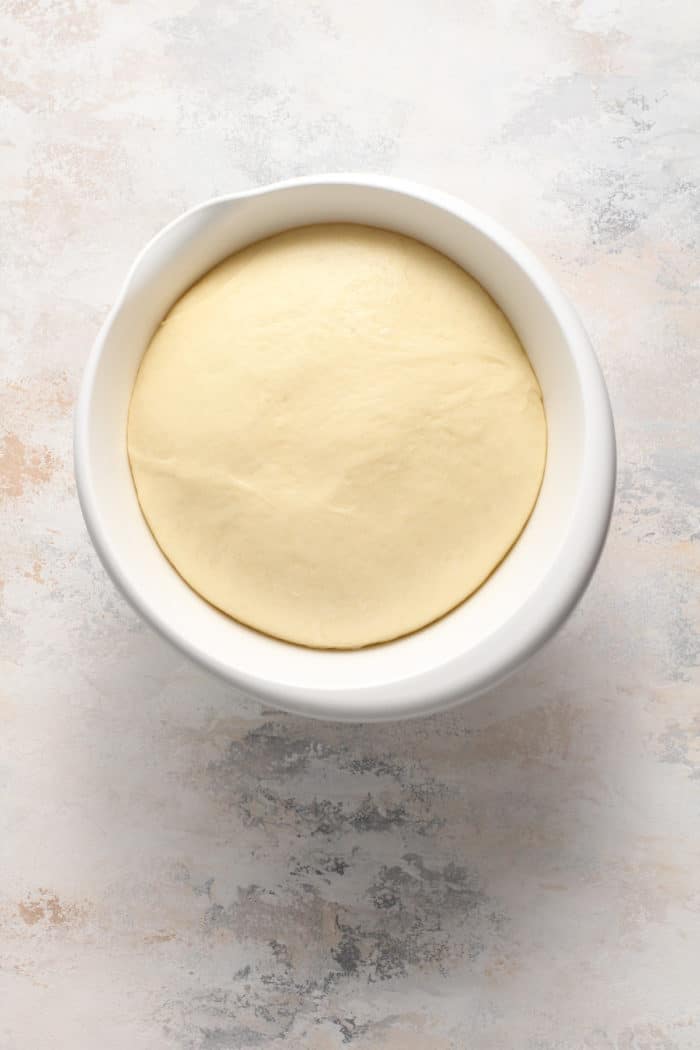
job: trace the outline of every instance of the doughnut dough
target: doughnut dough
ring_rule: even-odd
[[[421,628],[459,604],[485,580],[517,539],[537,499],[546,456],[546,426],[540,389],[524,351],[503,313],[476,281],[443,255],[408,237],[356,224],[301,227],[255,244],[225,260],[191,288],[166,316],[145,353],[133,391],[128,422],[128,452],[140,506],[158,545],[187,583],[209,602],[241,622],[273,636],[310,647],[347,649],[389,640]]]

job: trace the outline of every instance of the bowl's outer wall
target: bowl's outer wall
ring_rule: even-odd
[[[361,720],[409,717],[434,711],[479,693],[504,677],[554,633],[575,605],[592,575],[607,532],[614,492],[615,446],[611,412],[604,383],[587,337],[575,313],[536,259],[517,241],[482,214],[438,192],[385,177],[342,175],[302,179],[209,202],[168,225],[140,254],[90,354],[76,414],[75,455],[78,492],[89,532],[106,569],[133,606],[171,642],[203,665],[239,687],[287,710],[330,719]],[[233,251],[283,229],[323,220],[364,222],[410,234],[451,256],[482,283],[507,313],[529,355],[543,391],[548,423],[549,446],[544,482],[532,518],[509,556],[476,594],[436,624],[395,642],[353,652],[326,652],[289,645],[246,628],[213,609],[187,587],[160,552],[141,515],[130,474],[126,449],[126,417],[136,371],[153,331],[173,303],[202,274]]]

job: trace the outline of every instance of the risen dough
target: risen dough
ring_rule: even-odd
[[[540,390],[525,353],[503,313],[475,280],[444,256],[412,239],[369,227],[346,224],[305,227],[262,241],[227,259],[194,285],[170,311],[147,349],[134,388],[128,423],[128,451],[141,509],[159,545],[183,578],[209,602],[242,622],[279,638],[312,647],[353,648],[398,637],[429,623],[459,604],[484,581],[518,537],[537,498],[546,455],[546,427]]]

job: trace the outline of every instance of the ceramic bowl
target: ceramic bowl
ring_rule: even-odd
[[[90,354],[77,407],[75,426],[75,468],[80,503],[93,544],[113,581],[142,617],[185,654],[242,690],[289,711],[327,719],[358,721],[401,718],[427,714],[473,697],[506,676],[552,636],[576,604],[594,571],[608,528],[614,494],[615,444],[612,417],[604,381],[586,333],[569,303],[537,259],[508,232],[474,208],[441,192],[388,177],[356,175],[328,175],[296,179],[211,200],[181,216],[156,235],[138,256]],[[331,221],[369,224],[413,236],[452,258],[486,288],[509,318],[529,356],[542,389],[548,424],[548,455],[541,492],[529,522],[511,552],[477,592],[438,622],[399,640],[356,651],[315,651],[276,640],[243,626],[213,608],[186,585],[159,550],[141,514],[130,474],[126,446],[126,424],[130,395],[141,358],[157,325],[182,293],[221,259],[255,241],[294,226]]]

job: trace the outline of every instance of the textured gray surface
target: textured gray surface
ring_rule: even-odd
[[[700,8],[685,2],[392,2],[96,3],[7,0],[0,14],[2,109],[2,347],[0,571],[3,585],[0,705],[0,1046],[5,1050],[81,1047],[187,1050],[386,1048],[574,1050],[693,1050],[700,1045],[700,734],[698,680],[698,329],[700,215],[697,196]],[[612,533],[599,572],[579,610],[554,642],[504,687],[460,710],[425,722],[368,728],[317,724],[259,709],[184,662],[140,624],[108,582],[86,540],[71,475],[71,410],[87,350],[137,248],[168,219],[207,196],[298,173],[336,169],[382,170],[435,184],[470,200],[513,228],[546,262],[577,304],[598,348],[614,401],[620,448],[620,489]]]

